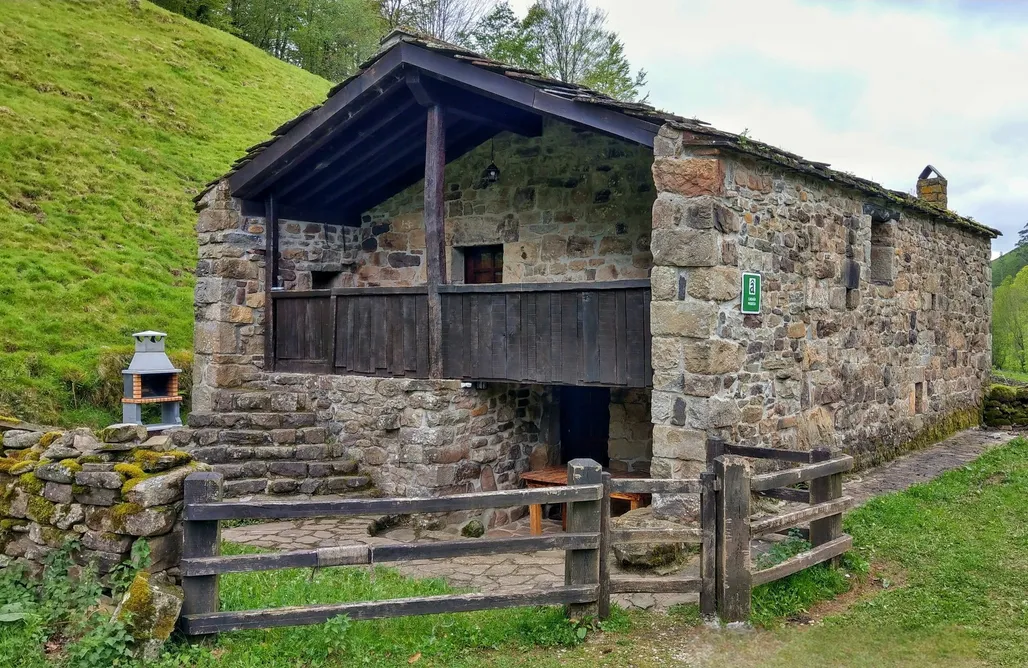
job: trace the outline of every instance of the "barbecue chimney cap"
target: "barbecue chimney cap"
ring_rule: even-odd
[[[129,366],[123,373],[139,375],[150,374],[164,374],[181,373],[181,369],[176,369],[165,353],[165,345],[166,333],[149,330],[132,334],[135,341],[135,353]]]

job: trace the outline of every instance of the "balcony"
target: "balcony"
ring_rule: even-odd
[[[650,383],[649,280],[581,283],[543,283],[439,286],[442,327],[442,377],[466,380],[619,387],[647,387]],[[272,292],[274,332],[274,369],[280,371],[418,378],[430,377],[428,294],[427,286],[400,288],[350,288],[303,292]]]

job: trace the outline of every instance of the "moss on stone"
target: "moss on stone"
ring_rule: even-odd
[[[125,463],[119,463],[114,466],[114,471],[131,478],[139,478],[146,475],[142,468],[133,464]]]
[[[39,524],[50,524],[55,510],[55,504],[40,496],[30,495],[28,499],[27,510],[28,517]]]
[[[982,424],[982,408],[978,406],[973,406],[966,409],[954,411],[932,422],[911,439],[897,445],[884,445],[873,447],[868,452],[855,455],[855,469],[862,469],[880,465],[902,454],[923,449],[935,444],[956,433]]]
[[[32,471],[36,468],[37,464],[35,461],[23,461],[12,467],[8,472],[12,475],[19,476]]]
[[[192,456],[188,453],[176,450],[161,452],[140,448],[132,451],[133,460],[145,471],[152,472],[156,470],[165,470],[177,467],[192,461]]]
[[[81,471],[82,467],[79,462],[74,459],[68,459],[60,460],[59,464],[71,472],[74,473]]]
[[[55,440],[63,436],[63,432],[57,431],[52,431],[44,434],[39,441],[39,445],[43,448],[47,448],[52,445]]]
[[[103,463],[104,459],[97,455],[84,455],[80,457],[78,461],[83,464],[88,463]]]
[[[134,503],[122,503],[110,507],[108,511],[108,516],[110,520],[110,527],[116,532],[121,532],[124,528],[128,517],[144,511],[143,507]]]
[[[10,457],[0,458],[0,473],[9,473],[11,469],[15,466],[20,463],[17,459]]]
[[[125,495],[141,482],[154,476],[150,474],[144,474],[141,476],[131,478],[124,483],[121,489],[121,495]]]
[[[72,491],[74,495],[81,495],[89,493],[89,487],[84,485],[72,484]]]
[[[19,485],[21,489],[29,493],[38,495],[42,493],[44,486],[44,482],[35,476],[32,471],[21,474],[19,477]]]

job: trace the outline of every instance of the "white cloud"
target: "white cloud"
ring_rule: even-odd
[[[730,132],[748,128],[755,138],[908,192],[926,163],[934,164],[949,180],[950,207],[1005,232],[995,245],[1004,250],[1012,247],[1016,233],[1028,220],[1028,167],[1023,157],[1028,151],[1028,15],[1009,4],[982,2],[818,2],[788,0],[592,0],[609,14],[609,25],[621,35],[632,63],[650,72],[650,103],[680,114],[698,117]],[[518,0],[511,4],[523,11],[531,2]]]

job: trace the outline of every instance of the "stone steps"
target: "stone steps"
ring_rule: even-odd
[[[295,479],[291,478],[254,478],[226,480],[223,487],[223,494],[225,498],[255,495],[286,495],[290,496],[303,495],[344,494],[349,495],[356,492],[367,492],[371,487],[371,479],[366,475],[348,475],[320,478]]]

